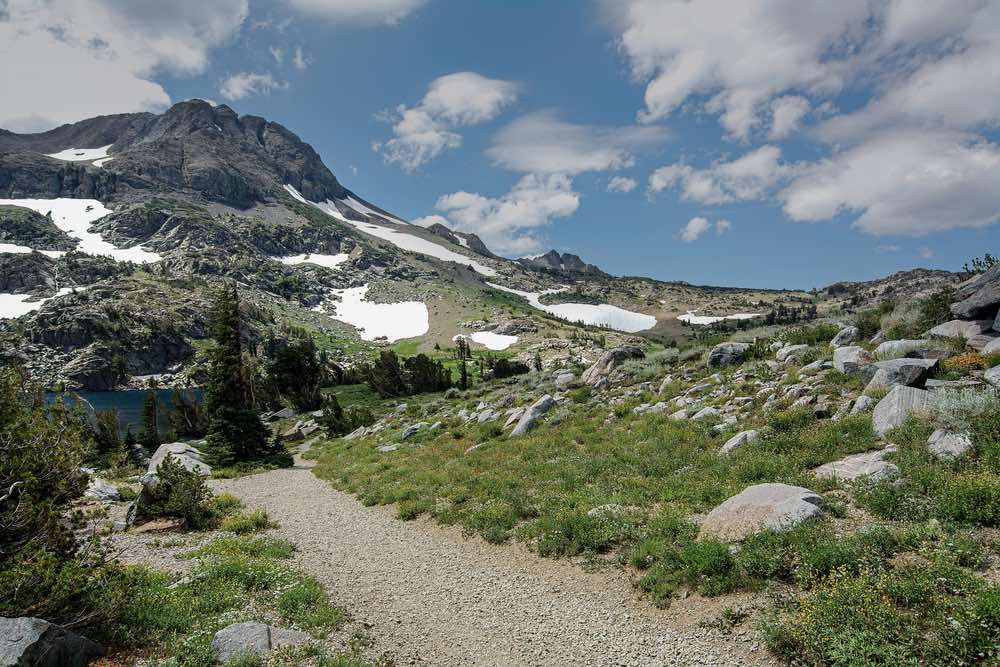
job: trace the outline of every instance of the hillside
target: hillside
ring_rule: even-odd
[[[205,302],[208,292],[222,280],[235,280],[244,288],[259,335],[287,326],[306,327],[328,351],[341,354],[406,341],[409,348],[426,351],[453,345],[454,336],[493,333],[509,338],[490,338],[492,347],[530,360],[537,353],[555,360],[574,331],[598,327],[614,342],[626,342],[630,334],[663,344],[685,341],[715,319],[741,313],[764,316],[774,309],[798,310],[817,299],[805,292],[703,287],[638,278],[616,278],[570,254],[551,252],[532,259],[508,260],[493,254],[476,235],[411,225],[344,186],[308,144],[279,124],[195,99],[175,105],[162,114],[137,113],[98,117],[37,134],[0,133],[0,316],[0,357],[20,362],[47,385],[100,390],[140,383],[151,375],[168,384],[197,380],[203,320],[184,304]],[[580,356],[594,352],[581,347],[568,353]]]

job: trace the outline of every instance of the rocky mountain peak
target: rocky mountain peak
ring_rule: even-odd
[[[596,266],[585,262],[577,255],[570,253],[560,253],[554,249],[539,256],[522,258],[517,261],[525,266],[546,271],[565,274],[581,274],[597,276],[608,276],[605,272]]]

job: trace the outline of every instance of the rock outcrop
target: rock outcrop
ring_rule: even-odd
[[[105,653],[103,647],[84,637],[62,627],[39,618],[22,617],[18,618],[0,618],[0,667],[85,667]]]
[[[632,346],[621,346],[605,351],[593,365],[582,373],[580,379],[583,384],[592,386],[597,384],[600,380],[609,376],[613,370],[617,368],[630,359],[640,359],[646,357],[640,348]]]
[[[739,541],[751,534],[765,530],[783,531],[788,530],[811,518],[821,515],[824,502],[822,496],[806,488],[777,483],[766,483],[748,487],[712,510],[703,521],[700,528],[700,537],[710,537],[728,541]]]
[[[927,391],[906,386],[896,385],[890,391],[876,406],[873,415],[873,428],[876,434],[883,437],[891,430],[903,424],[911,413],[926,407],[929,395]]]
[[[311,640],[308,634],[299,631],[281,628],[257,622],[245,622],[228,626],[215,634],[212,641],[212,650],[218,662],[225,664],[236,658],[253,656],[264,658],[273,650],[287,646],[301,645]]]

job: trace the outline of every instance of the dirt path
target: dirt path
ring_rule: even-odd
[[[370,629],[375,654],[389,656],[401,665],[745,665],[770,664],[766,654],[745,630],[725,639],[692,623],[692,609],[660,612],[638,598],[622,572],[586,573],[571,562],[539,558],[518,545],[496,546],[426,521],[401,522],[385,508],[365,508],[353,496],[335,491],[299,460],[297,467],[233,480],[212,481],[215,490],[235,493],[251,508],[264,507],[281,525],[272,534],[291,540],[298,546],[297,565],[326,584],[334,600]]]

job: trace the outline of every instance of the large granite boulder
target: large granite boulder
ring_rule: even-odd
[[[595,385],[601,380],[608,377],[612,371],[620,366],[629,359],[640,359],[646,357],[640,348],[633,346],[621,346],[605,351],[602,355],[591,367],[584,371],[580,378],[582,383],[586,385]]]
[[[800,358],[808,351],[809,346],[805,344],[797,344],[793,345],[785,345],[776,352],[775,359],[780,362],[789,362]]]
[[[897,475],[899,471],[897,466],[885,460],[887,455],[896,451],[895,447],[890,446],[876,451],[852,455],[843,458],[820,466],[814,470],[815,476],[820,479],[833,479],[841,481],[852,482],[862,479],[871,482],[875,482]]]
[[[836,370],[842,373],[849,374],[864,374],[872,372],[869,369],[874,360],[870,354],[863,348],[859,346],[845,346],[834,349],[833,365]]]
[[[989,269],[972,280],[957,289],[956,296],[960,300],[950,306],[952,314],[959,318],[968,319],[996,316],[1000,303],[1000,264],[996,264]]]
[[[555,400],[549,395],[545,394],[525,410],[520,417],[517,424],[511,433],[511,436],[520,436],[526,434],[544,414],[548,412],[555,404]]]
[[[0,667],[85,667],[105,653],[104,649],[94,642],[69,630],[39,618],[21,617],[19,618],[0,618]]]
[[[984,379],[990,384],[995,387],[1000,388],[1000,365],[991,368],[986,371],[984,375]]]
[[[925,334],[931,337],[948,338],[962,338],[968,340],[990,331],[993,325],[993,320],[954,320],[935,326]]]
[[[748,343],[725,342],[715,346],[711,351],[709,355],[708,364],[711,367],[718,367],[743,363],[746,353],[750,346]]]
[[[173,458],[189,471],[198,473],[203,476],[211,476],[212,468],[205,462],[203,453],[189,443],[176,442],[160,445],[151,458],[147,467],[147,472],[154,474],[162,461],[168,456]]]
[[[933,345],[932,341],[925,339],[902,339],[896,340],[886,341],[878,345],[875,351],[875,358],[886,360],[898,358],[912,355],[919,356],[923,356],[920,352],[929,350]]]
[[[739,541],[753,533],[765,530],[783,531],[788,530],[822,513],[823,497],[806,488],[777,483],[766,483],[748,487],[712,510],[701,524],[699,538],[711,537],[727,541]]]
[[[217,632],[212,641],[212,650],[219,663],[227,663],[232,659],[244,656],[253,656],[264,657],[271,651],[278,648],[306,643],[310,640],[309,635],[298,631],[280,628],[257,622],[245,622],[231,625]]]
[[[956,433],[943,429],[937,429],[931,435],[928,440],[928,451],[937,458],[943,460],[953,460],[961,457],[973,448],[973,444],[968,434]]]
[[[891,430],[903,424],[909,415],[915,411],[925,409],[930,392],[924,390],[900,385],[895,385],[890,391],[876,406],[873,415],[873,428],[876,434],[883,437]]]
[[[874,363],[875,373],[865,391],[880,388],[886,388],[896,385],[912,386],[919,385],[938,364],[936,359],[899,358]]]
[[[855,326],[847,326],[840,330],[835,337],[831,340],[830,345],[835,348],[852,344],[859,338],[860,330]]]
[[[739,433],[730,438],[719,450],[719,456],[724,457],[728,455],[736,450],[754,442],[759,438],[759,431],[755,430],[747,430]]]

